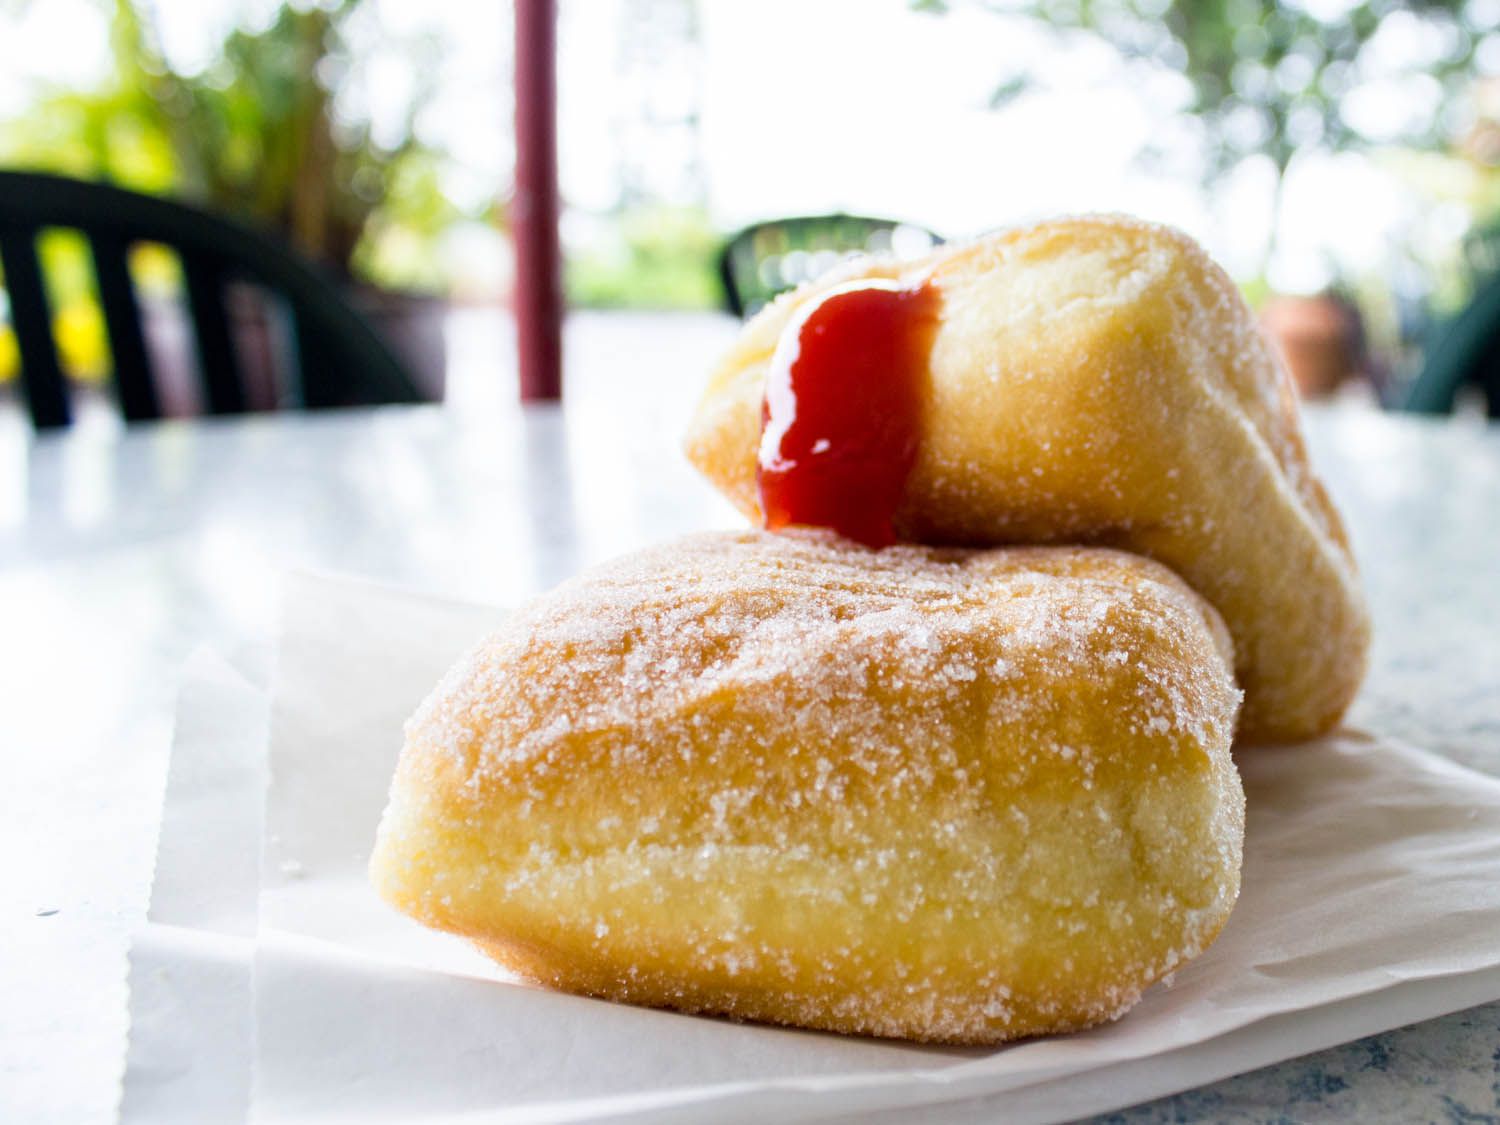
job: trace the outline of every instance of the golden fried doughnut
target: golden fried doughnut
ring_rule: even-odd
[[[1148,555],[1174,568],[1221,612],[1235,640],[1237,672],[1246,695],[1240,733],[1251,739],[1300,739],[1336,725],[1362,680],[1369,637],[1368,615],[1340,518],[1308,465],[1294,394],[1232,282],[1190,239],[1169,229],[1115,217],[1090,217],[1006,231],[910,264],[868,261],[787,295],[752,320],[713,376],[685,442],[690,459],[748,515],[759,520],[756,467],[766,369],[786,326],[835,286],[862,277],[926,281],[941,299],[917,455],[894,523],[900,538],[916,542],[976,545],[1070,542],[1110,545]]]
[[[1244,796],[1228,750],[1240,695],[1231,678],[1228,635],[1214,610],[1162,565],[1116,551],[1081,548],[864,550],[822,533],[703,534],[625,558],[566,584],[520,613],[460,663],[412,717],[370,870],[385,899],[426,924],[465,936],[507,968],[546,985],[614,1000],[815,1028],[956,1043],[985,1043],[1090,1025],[1121,1015],[1148,985],[1207,947],[1238,895]]]

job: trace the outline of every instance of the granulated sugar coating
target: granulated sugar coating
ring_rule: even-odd
[[[898,538],[914,542],[990,546],[1029,543],[1086,543],[1127,549],[1168,564],[1220,610],[1235,640],[1238,678],[1246,693],[1241,734],[1247,739],[1297,741],[1335,726],[1363,678],[1369,641],[1368,614],[1341,521],[1308,463],[1294,393],[1234,284],[1190,238],[1169,229],[1114,216],[1092,216],[1005,230],[916,262],[863,261],[784,296],[749,323],[710,381],[687,435],[687,455],[747,515],[760,522],[755,479],[766,371],[782,332],[835,285],[866,277],[927,284],[940,298],[919,452],[895,521]]]
[[[570,582],[517,615],[455,668],[413,717],[371,867],[382,896],[423,922],[468,937],[509,969],[556,987],[622,1001],[841,1031],[955,1043],[986,1043],[1087,1026],[1122,1014],[1148,985],[1201,951],[1221,928],[1238,893],[1244,797],[1228,751],[1240,696],[1232,678],[1229,636],[1214,610],[1164,566],[1116,551],[1075,548],[865,550],[826,535],[746,533],[699,535],[617,561]]]

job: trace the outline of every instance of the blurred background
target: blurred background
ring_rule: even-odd
[[[1173,224],[1200,239],[1234,276],[1283,350],[1304,394],[1387,408],[1415,405],[1482,413],[1500,353],[1477,313],[1500,264],[1500,0],[931,0],[558,0],[557,125],[565,288],[569,308],[639,318],[722,319],[825,266],[855,242],[911,249],[1062,211],[1118,210]],[[274,232],[326,273],[411,370],[424,395],[460,404],[516,392],[511,337],[515,44],[510,6],[458,0],[0,0],[0,168],[50,172],[190,202]],[[107,401],[113,361],[88,247],[79,234],[47,229],[37,241],[59,363],[76,394]],[[190,366],[181,264],[167,247],[137,242],[128,259],[149,347],[164,369]],[[11,303],[0,297],[0,395],[16,400],[22,361]],[[271,349],[262,311],[229,302],[240,357]],[[1417,388],[1468,313],[1468,337],[1436,397]],[[862,216],[825,246],[781,222],[792,217]],[[726,293],[725,272],[737,270],[741,293]]]

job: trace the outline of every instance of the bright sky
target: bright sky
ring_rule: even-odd
[[[910,218],[956,236],[1047,213],[1119,209],[1179,225],[1201,239],[1238,275],[1253,274],[1268,230],[1269,169],[1251,167],[1212,197],[1201,191],[1189,161],[1152,173],[1136,158],[1148,141],[1188,154],[1192,143],[1172,116],[1183,95],[1172,75],[1142,82],[1101,47],[1062,48],[1034,26],[963,8],[938,19],[911,13],[903,0],[699,0],[702,51],[696,62],[669,59],[645,77],[622,56],[623,21],[641,5],[630,0],[561,0],[559,130],[564,195],[579,209],[606,211],[618,198],[621,162],[682,164],[682,153],[640,123],[651,112],[667,115],[697,100],[701,171],[711,215],[727,229],[764,216],[840,209]],[[455,157],[450,190],[463,201],[483,201],[509,180],[509,6],[460,0],[371,0],[364,76],[352,99],[383,127],[393,128],[415,76],[400,45],[416,35],[433,34],[441,43],[437,99],[420,126]],[[1381,268],[1393,240],[1415,229],[1458,229],[1463,217],[1437,214],[1361,156],[1309,160],[1289,178],[1282,232],[1286,252],[1273,264],[1272,281],[1289,290],[1325,285],[1335,265],[1352,272]],[[0,34],[0,115],[20,112],[38,81],[86,85],[108,66],[104,7],[98,0],[47,0],[24,5],[11,34]],[[267,18],[274,0],[151,0],[167,51],[182,66],[204,63],[229,22]],[[1046,87],[997,112],[986,108],[990,92],[1020,61],[1045,58]],[[1385,91],[1390,106],[1428,112],[1419,91]]]

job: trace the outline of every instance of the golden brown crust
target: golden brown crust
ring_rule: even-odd
[[[919,542],[969,544],[1082,542],[1115,546],[1145,554],[1173,567],[1221,611],[1235,639],[1238,674],[1246,693],[1241,732],[1247,739],[1292,740],[1320,734],[1338,723],[1364,676],[1370,624],[1342,523],[1308,463],[1293,393],[1231,281],[1190,239],[1166,228],[1105,216],[1057,221],[1006,231],[910,265],[868,262],[788,295],[754,318],[713,376],[686,437],[689,458],[753,520],[759,517],[754,475],[763,381],[775,340],[799,307],[852,276],[930,278],[942,294],[943,320],[934,345],[922,448],[897,523],[903,537]]]
[[[957,1043],[986,1043],[1088,1025],[1121,1014],[1147,986],[1211,942],[1238,894],[1244,798],[1228,751],[1239,695],[1230,676],[1228,636],[1214,611],[1163,566],[1114,551],[1068,548],[866,551],[827,536],[749,533],[696,536],[613,563],[564,586],[509,622],[454,670],[413,717],[372,863],[372,878],[386,899],[423,922],[467,936],[503,964],[545,984],[622,1001],[834,1030]]]

